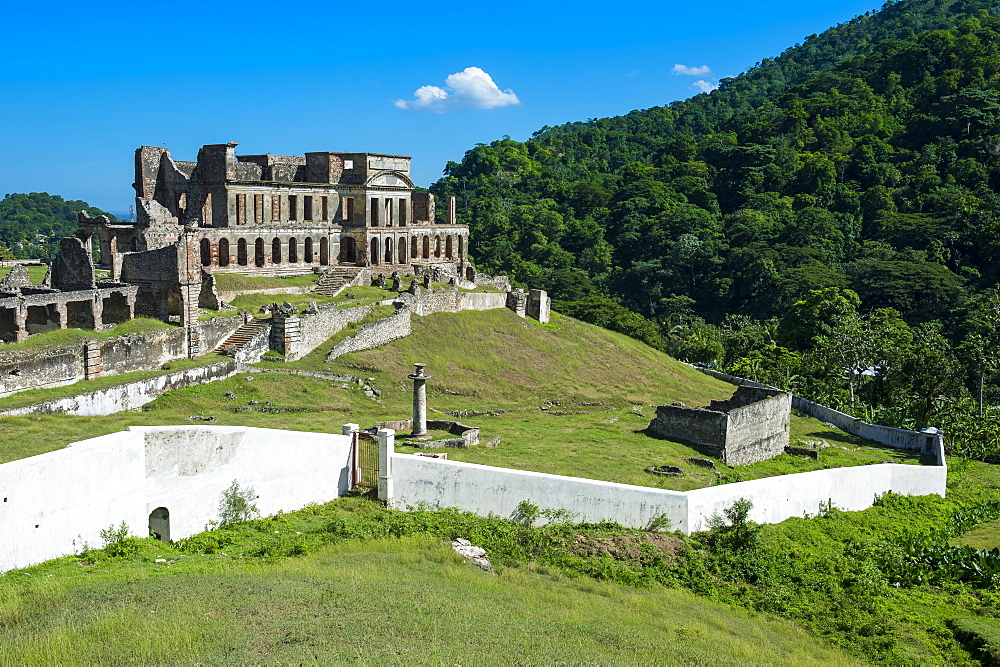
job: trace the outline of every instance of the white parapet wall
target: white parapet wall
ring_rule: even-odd
[[[789,518],[818,513],[828,502],[839,509],[856,511],[871,507],[876,496],[889,492],[907,495],[945,495],[947,476],[946,465],[882,464],[821,470],[722,485],[685,492],[680,492],[443,460],[406,454],[393,454],[390,474],[394,482],[393,505],[400,508],[420,506],[453,507],[485,516],[491,514],[512,518],[520,501],[529,501],[543,508],[569,511],[582,521],[613,521],[629,527],[645,527],[658,515],[668,516],[672,528],[687,533],[708,529],[707,520],[743,497],[754,503],[749,519],[761,523],[777,523]]]
[[[246,427],[172,426],[164,427],[132,427],[126,431],[75,443],[64,449],[0,465],[0,572],[81,551],[85,545],[101,547],[100,530],[126,522],[131,535],[148,536],[150,513],[162,507],[169,511],[169,537],[176,540],[200,532],[217,519],[221,494],[234,480],[243,488],[252,487],[257,495],[256,503],[262,516],[299,509],[310,503],[331,501],[347,492],[349,485],[350,438],[344,435],[296,432]]]

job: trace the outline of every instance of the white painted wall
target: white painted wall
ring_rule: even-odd
[[[80,551],[86,541],[91,547],[102,547],[99,531],[125,521],[133,535],[148,535],[148,514],[158,507],[169,508],[171,538],[180,539],[204,530],[208,522],[216,519],[221,492],[235,480],[243,487],[252,486],[259,496],[256,502],[262,515],[299,509],[309,503],[333,500],[347,491],[350,444],[347,436],[253,428],[198,426],[175,427],[133,427],[126,431],[75,443],[65,449],[0,465],[0,572]]]
[[[491,513],[510,518],[520,502],[526,500],[548,509],[566,509],[587,521],[611,520],[630,527],[645,527],[654,516],[663,513],[670,518],[672,528],[688,533],[707,529],[707,520],[743,497],[753,502],[750,519],[759,523],[777,523],[791,517],[818,513],[821,504],[830,501],[839,509],[855,511],[869,508],[877,495],[890,491],[906,495],[946,495],[947,467],[898,464],[883,464],[831,469],[781,476],[679,492],[435,459],[406,454],[393,454],[391,475],[394,482],[393,504],[398,507],[416,506],[422,503],[442,507],[455,507],[484,516]]]
[[[595,522],[607,519],[629,526],[644,527],[661,512],[669,517],[673,527],[686,531],[688,501],[685,493],[630,485],[436,459],[407,454],[393,454],[391,475],[394,483],[394,505],[403,508],[424,503],[434,506],[455,507],[484,516],[491,513],[510,518],[521,501],[529,500],[543,508],[568,510],[579,516],[581,520]]]

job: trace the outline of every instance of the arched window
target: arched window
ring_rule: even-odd
[[[237,264],[245,267],[248,263],[247,243],[245,239],[240,238],[237,243]]]
[[[440,236],[435,237],[435,243],[434,256],[438,258],[442,257],[442,244]]]
[[[415,258],[419,257],[418,241],[417,237],[413,236],[415,237],[411,237],[411,249],[410,254],[411,258]]]
[[[211,266],[211,252],[210,243],[207,238],[203,238],[200,242],[200,252],[201,264],[204,266]]]
[[[262,238],[257,238],[255,242],[255,265],[262,268],[265,264],[265,245]]]
[[[320,241],[320,265],[329,265],[329,242],[327,238],[323,237]],[[353,244],[352,246],[352,256],[353,254]]]
[[[464,257],[464,237],[460,236],[458,238],[458,258],[461,259]]]
[[[392,238],[385,238],[385,252],[384,259],[386,264],[393,264],[393,242]]]
[[[405,237],[399,239],[398,244],[398,248],[397,263],[403,264],[407,262],[406,253],[407,247],[407,243]]]
[[[430,239],[426,235],[423,239],[422,257],[427,260],[430,256]]]
[[[453,237],[449,235],[446,239],[445,257],[449,258],[453,258]]]
[[[371,264],[378,264],[379,254],[379,244],[378,239],[372,237],[370,244],[370,249],[369,260]]]
[[[297,239],[293,237],[294,238],[289,239],[288,246],[288,263],[298,263]]]
[[[314,259],[313,246],[313,241],[311,237],[307,237],[304,242],[304,261],[309,264],[313,263]]]
[[[275,237],[272,241],[272,264],[281,264],[281,242],[279,238]]]
[[[218,262],[219,266],[228,266],[230,262],[230,254],[229,241],[223,237],[218,244]]]

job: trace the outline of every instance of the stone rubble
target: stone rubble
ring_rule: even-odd
[[[492,565],[488,558],[485,550],[481,547],[472,545],[467,539],[461,538],[456,538],[451,544],[454,551],[465,558],[473,564],[487,572],[494,573]]]

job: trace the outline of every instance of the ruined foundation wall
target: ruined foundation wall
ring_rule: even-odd
[[[371,349],[409,335],[411,328],[411,313],[409,309],[403,308],[394,315],[365,326],[354,336],[347,338],[335,345],[325,359],[331,361],[341,356],[352,352]]]
[[[668,439],[689,442],[705,450],[706,454],[719,458],[723,458],[728,428],[728,421],[725,413],[694,407],[679,405],[659,405],[655,417],[647,428],[654,434]]]
[[[315,314],[305,314],[300,316],[300,331],[301,339],[298,349],[298,357],[304,356],[342,330],[348,324],[361,320],[372,311],[372,306],[364,306],[342,309],[331,306],[320,306]]]
[[[732,409],[728,413],[728,425],[724,461],[730,465],[745,465],[769,459],[781,454],[789,443],[789,434],[791,399],[791,394],[783,392],[769,392],[772,394]]]

